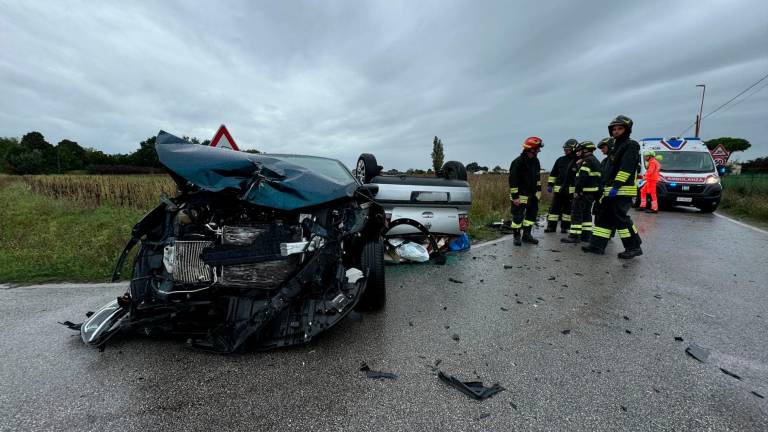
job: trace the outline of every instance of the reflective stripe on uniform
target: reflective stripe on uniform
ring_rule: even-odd
[[[522,227],[522,223],[515,223],[513,220],[511,223],[511,228],[516,229],[518,229]]]
[[[530,197],[523,195],[519,195],[518,197],[520,201],[521,204],[527,204],[528,202],[528,198]]]
[[[547,180],[548,183],[554,183],[556,181],[556,177],[550,176],[549,176]]]
[[[547,219],[549,221],[555,221],[555,222],[559,220],[559,215],[557,214],[550,214],[552,213],[548,214]]]
[[[638,234],[639,232],[637,227],[633,223],[632,227],[632,231],[633,230],[635,234]]]
[[[633,197],[637,195],[637,186],[621,186],[618,191],[618,195],[623,196],[631,196]]]
[[[526,220],[523,221],[522,225],[525,227],[533,226],[535,223],[536,222],[532,221],[526,219]]]
[[[601,177],[601,172],[597,171],[591,171],[590,174],[590,176]]]
[[[592,231],[592,235],[596,237],[600,237],[604,238],[609,239],[611,235],[611,230],[604,228],[596,226],[594,226]]]
[[[541,192],[536,192],[535,195],[536,198],[539,199],[541,198]]]
[[[629,179],[630,173],[629,173],[625,171],[620,171],[616,174],[615,179],[615,180],[621,182],[625,182]]]
[[[562,220],[566,222],[570,222],[571,221],[571,217],[570,214],[563,214],[562,216]]]
[[[583,222],[582,226],[582,230],[585,231],[592,231],[592,223],[590,222]]]
[[[617,232],[618,230],[619,237],[623,239],[625,238],[629,238],[631,235],[629,229],[618,229]]]
[[[555,186],[554,187],[554,192],[560,192],[561,188],[561,186],[557,185]]]
[[[591,171],[591,169],[587,166],[583,166],[578,170],[580,171],[584,171],[588,173],[592,172]]]
[[[581,234],[582,230],[582,225],[573,224],[570,226],[569,233],[572,234]]]
[[[584,193],[585,192],[596,192],[598,191],[598,187],[586,187],[582,189]]]
[[[575,187],[573,186],[569,186],[568,191],[569,194],[571,194],[575,193]]]

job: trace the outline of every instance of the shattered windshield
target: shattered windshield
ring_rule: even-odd
[[[657,151],[656,154],[662,156],[661,163],[661,171],[668,172],[710,172],[714,171],[714,166],[710,154],[706,152],[672,151]]]

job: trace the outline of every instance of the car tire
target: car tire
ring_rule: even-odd
[[[447,161],[443,166],[441,170],[441,176],[446,179],[451,180],[458,180],[467,181],[467,171],[465,167],[462,163],[455,161]]]
[[[367,275],[366,287],[358,304],[358,308],[362,310],[373,311],[383,309],[386,303],[386,291],[384,261],[384,246],[381,238],[375,238],[364,243],[361,253],[361,265],[363,273]]]
[[[718,204],[711,204],[707,205],[698,207],[702,214],[703,213],[713,213],[718,208]]]
[[[359,156],[355,171],[355,176],[361,183],[366,184],[370,182],[375,177],[380,173],[382,167],[378,166],[376,158],[373,154],[364,153]]]

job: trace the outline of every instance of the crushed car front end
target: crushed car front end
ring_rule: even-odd
[[[249,349],[263,350],[307,342],[343,319],[354,308],[376,309],[383,307],[385,299],[381,234],[385,220],[382,208],[372,199],[373,193],[359,184],[342,164],[332,159],[290,155],[256,155],[190,144],[163,131],[158,135],[156,148],[160,158],[178,184],[180,193],[174,198],[165,198],[136,225],[112,278],[119,279],[121,268],[133,246],[137,245],[128,292],[91,316],[80,328],[84,342],[99,347],[116,334],[180,335],[197,348],[219,352],[232,352]]]

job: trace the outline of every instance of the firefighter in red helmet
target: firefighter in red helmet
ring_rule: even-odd
[[[541,186],[540,173],[540,162],[537,156],[543,146],[541,138],[533,136],[526,139],[522,146],[522,153],[512,161],[509,171],[509,182],[512,220],[511,225],[514,236],[514,244],[520,246],[523,242],[537,245],[539,241],[532,236],[531,232],[537,218]]]

